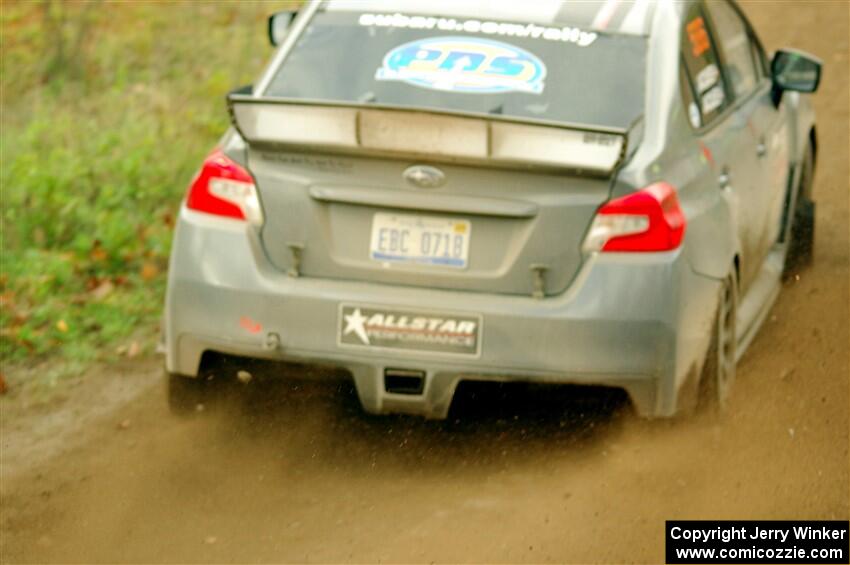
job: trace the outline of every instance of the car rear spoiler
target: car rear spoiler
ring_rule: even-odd
[[[247,143],[257,146],[316,149],[328,152],[364,154],[512,167],[556,169],[580,173],[608,176],[614,172],[626,153],[628,131],[609,128],[592,128],[540,121],[520,120],[508,117],[372,104],[346,104],[312,100],[256,97],[243,90],[227,95],[228,108],[233,125]]]

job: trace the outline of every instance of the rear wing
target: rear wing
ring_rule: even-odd
[[[512,167],[555,169],[581,173],[608,176],[614,172],[626,153],[627,131],[608,128],[595,128],[515,119],[507,117],[371,104],[349,104],[293,99],[256,97],[242,90],[228,95],[228,108],[233,125],[247,143],[253,145],[299,149],[312,148],[328,152],[364,154]]]

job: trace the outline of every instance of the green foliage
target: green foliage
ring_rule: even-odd
[[[82,362],[115,356],[116,346],[138,335],[149,348],[161,313],[173,219],[192,173],[228,125],[223,97],[229,89],[252,82],[271,52],[265,37],[265,17],[285,4],[233,2],[129,3],[3,1],[2,5],[0,155],[0,197],[2,201],[0,273],[0,360],[42,359],[56,356],[77,367]]]

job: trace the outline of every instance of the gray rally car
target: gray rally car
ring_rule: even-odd
[[[206,397],[209,382],[197,376],[206,353],[337,366],[351,372],[363,408],[370,413],[411,413],[445,418],[459,381],[470,380],[590,384],[624,388],[639,415],[664,418],[694,405],[698,396],[722,407],[734,378],[735,365],[779,293],[781,276],[812,256],[814,217],[811,189],[817,146],[814,114],[807,95],[818,87],[821,62],[801,52],[781,49],[770,58],[738,6],[725,0],[701,1],[506,2],[452,1],[346,2],[310,2],[297,13],[272,15],[268,31],[278,50],[257,83],[227,96],[232,126],[201,166],[181,206],[171,258],[164,326],[170,404],[190,409]]]

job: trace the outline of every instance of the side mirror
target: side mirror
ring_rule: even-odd
[[[787,90],[808,93],[816,91],[820,82],[822,62],[817,58],[798,50],[783,49],[776,52],[771,63],[771,72],[774,88],[780,91]]]
[[[268,19],[268,37],[271,45],[276,46],[280,45],[283,41],[288,33],[291,24],[297,14],[297,11],[282,11],[272,14]]]

